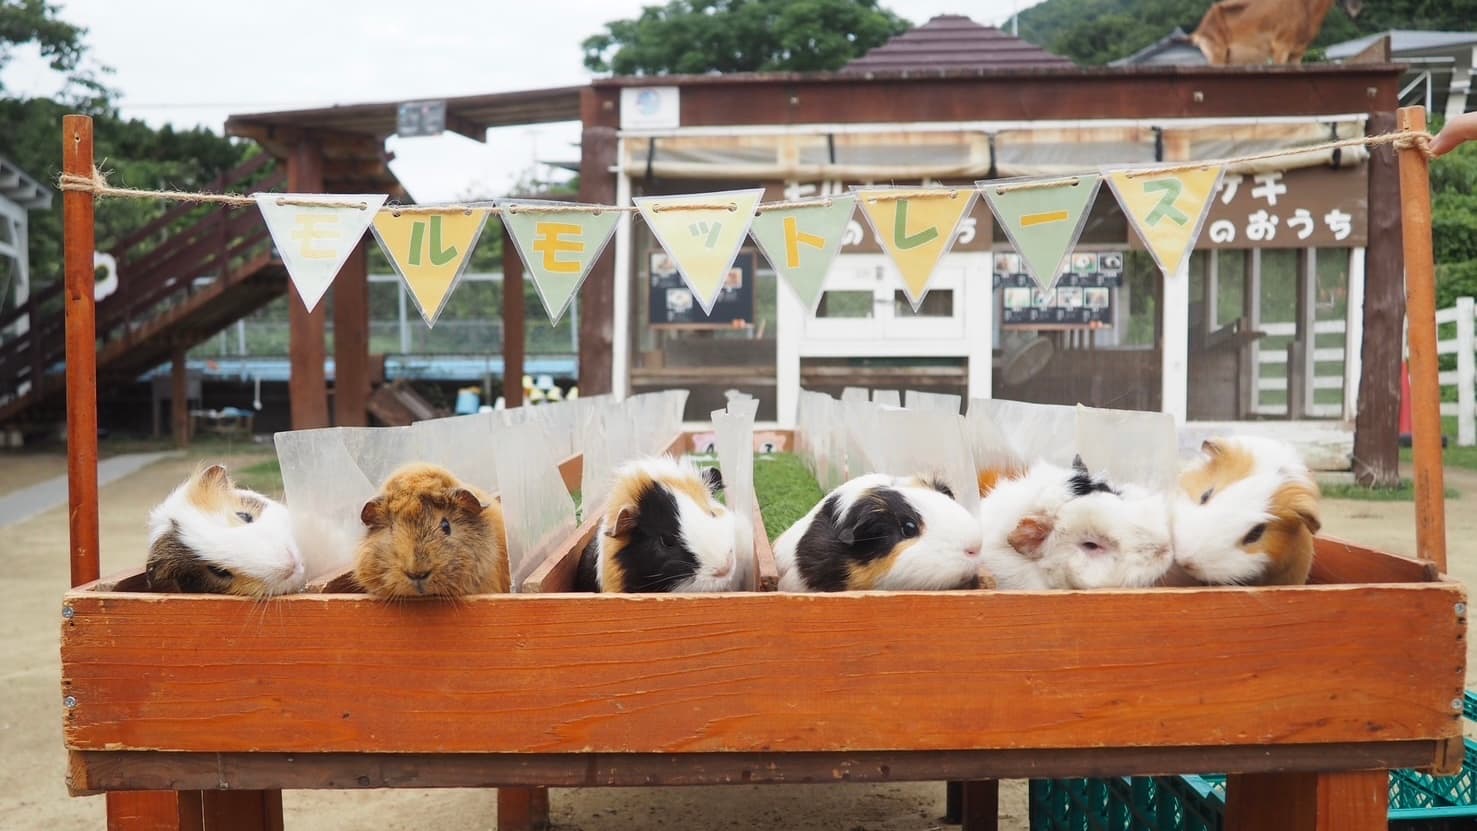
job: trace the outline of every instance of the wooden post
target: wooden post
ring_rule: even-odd
[[[1242,314],[1249,331],[1259,331],[1261,323],[1261,249],[1247,249],[1244,255]],[[1255,416],[1260,403],[1260,347],[1258,341],[1252,340],[1243,353],[1245,364],[1241,371],[1244,417]]]
[[[1388,826],[1388,770],[1336,773],[1296,773],[1231,775],[1227,781],[1227,803],[1224,831],[1375,831],[1384,831]]]
[[[1363,370],[1358,393],[1358,408],[1355,420],[1354,473],[1360,485],[1392,487],[1398,483],[1398,448],[1402,325],[1405,313],[1401,253],[1398,241],[1401,231],[1400,183],[1394,153],[1378,147],[1372,151],[1369,163],[1369,227],[1364,300],[1363,335],[1360,364]],[[1366,127],[1369,135],[1387,133],[1395,128],[1394,112],[1373,112]]]
[[[172,432],[176,446],[182,448],[188,447],[190,443],[190,412],[188,402],[188,379],[186,351],[183,347],[176,347],[172,356],[171,375],[172,391],[171,396]]]
[[[98,455],[95,309],[94,290],[94,196],[89,191],[63,191],[64,251],[64,317],[67,359],[65,363],[69,504],[69,533],[71,553],[71,582],[73,586],[99,578]],[[93,125],[90,117],[70,114],[62,119],[63,173],[90,179],[93,172]],[[31,379],[38,390],[44,379],[38,374]],[[33,340],[39,339],[39,329]]]
[[[613,315],[615,246],[609,244],[593,264],[577,299],[579,306],[579,384],[582,397],[610,393],[612,389]],[[581,117],[583,123],[579,198],[583,203],[612,204],[616,197],[615,177],[611,170],[617,163],[617,132],[614,127],[596,125],[602,117],[595,90],[588,88],[581,92]]]
[[[1289,420],[1300,420],[1306,418],[1311,403],[1307,398],[1307,379],[1305,374],[1307,370],[1305,358],[1307,347],[1306,342],[1295,338],[1286,345],[1287,373],[1286,377],[1287,399],[1287,416]]]
[[[1295,340],[1302,342],[1298,358],[1301,362],[1301,380],[1300,397],[1302,411],[1297,417],[1289,414],[1290,418],[1310,418],[1316,411],[1316,346],[1317,340],[1316,325],[1317,249],[1306,248],[1297,250],[1297,266],[1295,312]]]
[[[370,312],[367,258],[367,240],[362,240],[349,256],[333,284],[333,298],[335,375],[334,388],[334,424],[338,426],[368,426],[367,407],[370,390],[369,363]]]
[[[1403,242],[1406,301],[1409,317],[1409,358],[1411,377],[1417,555],[1434,563],[1440,571],[1446,572],[1445,504],[1437,340],[1429,162],[1421,148],[1412,146],[1399,149],[1400,208],[1403,219]],[[1424,108],[1407,106],[1397,112],[1398,128],[1403,131],[1423,131],[1427,128]]]
[[[292,429],[305,429],[329,426],[325,369],[325,326],[326,312],[321,304],[310,314],[295,290],[288,288],[290,327],[290,363],[289,392]],[[288,159],[288,190],[298,193],[320,193],[323,187],[321,146],[314,141],[305,138],[293,147]]]
[[[504,370],[503,391],[506,406],[510,408],[520,406],[524,403],[522,381],[525,369],[526,323],[523,272],[523,264],[507,229],[504,224],[502,246],[503,290],[503,341],[502,345]]]
[[[550,827],[549,818],[549,794],[547,788],[527,787],[499,788],[497,792],[498,803],[497,824],[498,831],[541,831]]]
[[[961,831],[997,831],[999,808],[998,781],[994,780],[965,781],[962,786],[962,804]]]

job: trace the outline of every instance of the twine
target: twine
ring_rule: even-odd
[[[1127,178],[1205,169],[1361,146],[1372,147],[1391,145],[1400,150],[1418,149],[1428,159],[1435,159],[1430,147],[1433,136],[1427,131],[1403,130],[1372,136],[1358,137],[1249,155],[1149,167],[1124,172]],[[130,198],[245,207],[256,205],[256,199],[251,195],[128,188],[110,185],[103,172],[94,167],[91,177],[64,173],[58,179],[59,190],[89,193],[98,198]],[[636,207],[605,205],[528,205],[488,206],[484,204],[455,203],[439,205],[385,206],[379,210],[396,214],[426,214],[483,211],[493,213],[565,213],[638,212]],[[870,193],[865,199],[870,203],[925,198],[957,198],[960,188],[923,188]],[[356,207],[364,211],[368,204],[307,197],[279,197],[275,203],[286,206],[334,208]],[[1054,187],[1067,182],[1080,181],[1082,173],[1000,186],[986,186],[996,193]],[[652,203],[650,210],[654,213],[681,210],[712,210],[737,211],[738,205],[733,202]],[[756,212],[805,207],[829,207],[833,201],[828,197],[822,200],[782,201],[757,205]]]

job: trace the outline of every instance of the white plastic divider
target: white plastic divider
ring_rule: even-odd
[[[1133,484],[1156,491],[1169,492],[1175,483],[1179,467],[1178,435],[1174,418],[1168,413],[1103,409],[1079,406],[1076,413],[1075,442],[1080,457],[1092,474],[1103,474],[1114,484]]]
[[[717,453],[724,484],[725,501],[735,520],[735,552],[740,579],[739,590],[751,590],[755,588],[753,521],[754,509],[754,428],[758,400],[746,395],[731,396],[726,409],[713,411],[711,415],[716,435]]]
[[[952,413],[956,415],[961,413],[962,398],[958,395],[923,392],[908,389],[905,393],[905,406],[909,409],[926,410],[933,410]]]
[[[540,418],[530,418],[517,423],[507,425],[493,433],[494,458],[504,511],[513,590],[517,591],[528,574],[575,531],[575,505],[560,474],[559,465],[565,458],[566,437],[555,435],[549,423]]]

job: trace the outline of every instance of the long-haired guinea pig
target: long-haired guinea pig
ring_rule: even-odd
[[[620,468],[599,528],[582,554],[575,589],[582,591],[650,593],[663,592],[715,592],[737,590],[743,579],[735,551],[737,521],[733,513],[714,497],[722,488],[721,474],[715,467],[699,472],[694,465],[665,456],[632,461]]]
[[[305,585],[304,562],[294,541],[290,519],[286,507],[256,492],[235,487],[222,465],[212,465],[198,470],[152,510],[149,517],[150,545],[146,565],[146,580],[151,591],[228,594],[261,597],[297,592]]]
[[[882,589],[887,590],[943,590],[973,587],[979,573],[980,529],[976,520],[953,497],[946,485],[924,478],[870,474],[843,483],[778,538],[774,545],[780,590],[796,592]]]
[[[979,510],[984,539],[982,558],[1001,589],[1030,590],[1059,589],[1089,589],[1151,585],[1163,577],[1172,564],[1169,508],[1164,496],[1128,486],[1114,487],[1103,476],[1091,474],[1079,457],[1070,470],[1045,462],[1036,462],[1022,478],[1003,480],[980,502]]]
[[[1182,472],[1173,506],[1175,562],[1193,579],[1209,584],[1298,585],[1306,583],[1314,555],[1313,537],[1321,527],[1318,488],[1294,447],[1283,442],[1259,436],[1213,438],[1203,443],[1201,456]]]
[[[507,592],[511,583],[503,514],[500,505],[478,489],[460,482],[448,471],[435,465],[416,463],[399,468],[386,481],[377,495],[363,506],[360,520],[369,528],[356,553],[355,579],[368,593],[388,597],[449,596]]]

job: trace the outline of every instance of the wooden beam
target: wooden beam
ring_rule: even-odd
[[[1399,480],[1399,459],[1398,448],[1401,358],[1405,310],[1404,273],[1401,245],[1401,208],[1398,173],[1394,151],[1378,147],[1372,151],[1369,163],[1369,242],[1366,257],[1363,336],[1360,361],[1363,371],[1358,394],[1358,409],[1355,420],[1354,474],[1360,485],[1393,487]],[[1394,112],[1372,113],[1366,128],[1371,136],[1395,130]]]
[[[335,365],[334,398],[334,423],[338,426],[368,426],[368,399],[370,391],[369,344],[370,322],[367,247],[370,243],[367,239],[361,241],[350,255],[333,284],[334,347]]]
[[[96,328],[94,250],[94,195],[88,191],[63,191],[64,253],[64,324],[66,344],[66,422],[68,455],[69,535],[72,586],[98,578],[99,571],[98,465]],[[62,134],[63,173],[91,180],[94,171],[92,118],[86,116],[70,115],[63,117]],[[38,374],[31,379],[38,392],[44,379]],[[35,330],[30,337],[39,338],[42,334]]]
[[[310,314],[295,290],[289,289],[288,294],[290,326],[289,336],[290,362],[289,391],[292,429],[309,429],[329,426],[325,370],[325,322],[327,313],[322,303]],[[323,190],[321,147],[316,143],[305,140],[294,145],[288,159],[288,191],[298,193],[319,193]]]
[[[503,340],[502,347],[504,368],[503,391],[506,406],[510,408],[520,406],[524,403],[522,381],[524,375],[526,339],[526,317],[523,272],[523,265],[506,225],[502,225],[503,309]]]
[[[615,248],[613,244],[607,246],[594,263],[576,301],[579,305],[579,382],[581,395],[587,396],[610,393],[613,387],[612,370]],[[617,132],[613,127],[591,125],[605,112],[598,104],[599,99],[591,89],[582,92],[582,113],[584,121],[579,197],[582,202],[612,204],[616,197],[616,182],[612,167],[616,164]]]
[[[187,354],[184,348],[176,347],[171,362],[171,404],[172,418],[171,423],[174,441],[177,447],[182,448],[188,447],[190,443],[190,413],[188,399],[188,377]]]
[[[1281,773],[1232,775],[1227,779],[1225,831],[1265,831],[1276,828],[1280,831],[1384,831],[1388,826],[1388,770],[1330,773]]]
[[[533,787],[522,788],[498,788],[497,831],[541,831],[550,827],[549,816],[549,794],[547,788]]]

